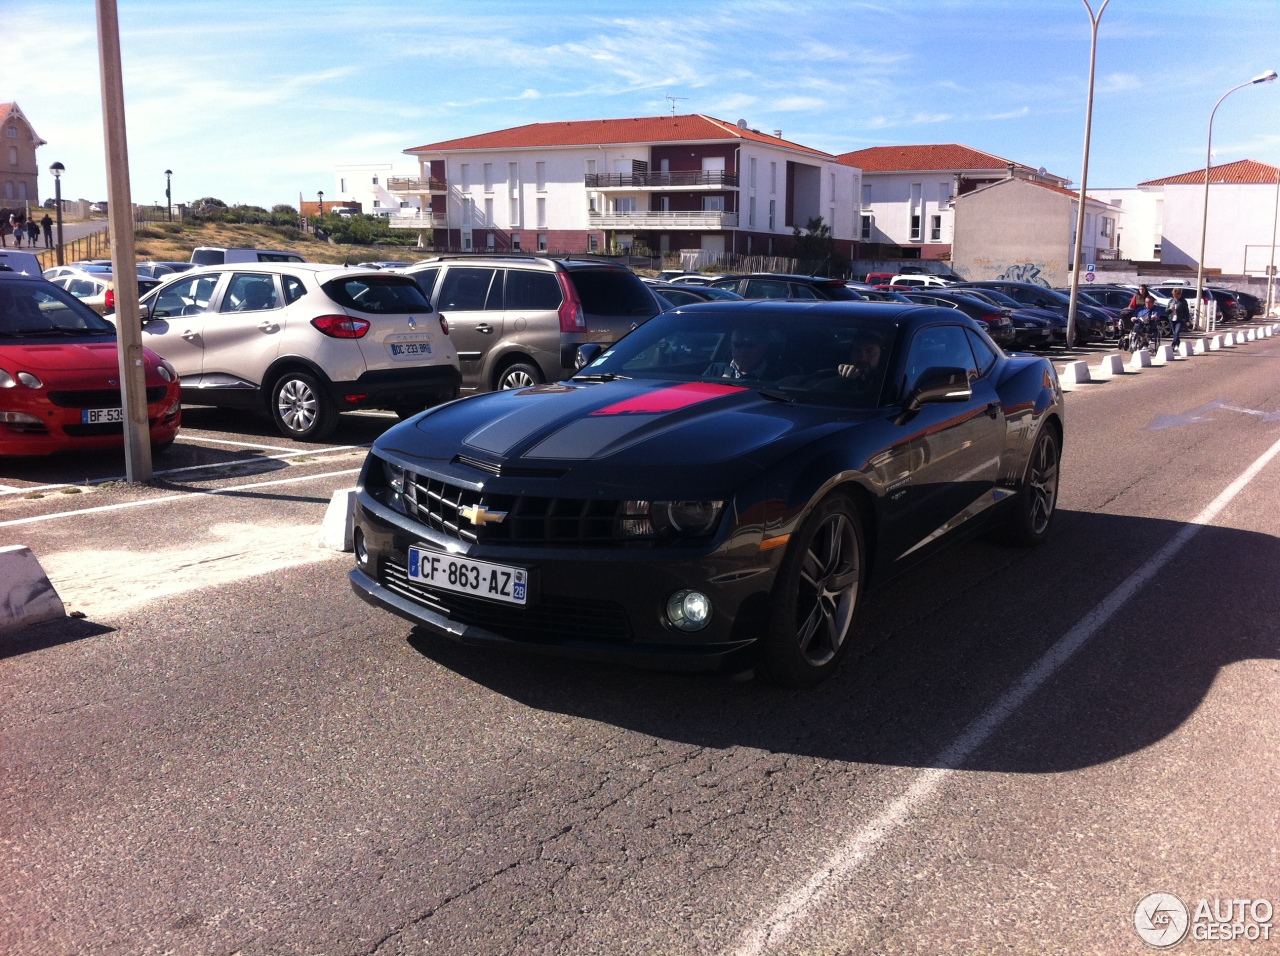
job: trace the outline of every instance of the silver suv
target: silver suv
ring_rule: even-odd
[[[183,402],[266,411],[283,434],[294,439],[321,440],[335,428],[339,411],[386,407],[405,418],[427,406],[457,397],[460,381],[458,358],[446,325],[410,278],[378,271],[315,264],[263,262],[198,268],[173,276],[141,300],[144,345],[170,361],[181,378]]]
[[[444,257],[422,261],[403,273],[413,277],[447,323],[461,364],[463,393],[522,387],[560,379],[574,374],[577,346],[589,342],[612,343],[662,310],[648,288],[628,268],[600,259],[553,259],[543,256],[509,254]]]

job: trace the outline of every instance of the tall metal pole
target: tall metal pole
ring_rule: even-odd
[[[1273,294],[1276,266],[1276,252],[1277,222],[1280,218],[1280,168],[1276,169],[1276,190],[1275,207],[1273,211],[1273,231],[1271,245],[1271,254],[1268,271],[1268,276],[1265,318],[1269,317],[1274,306],[1273,299]]]
[[[1094,95],[1097,38],[1099,22],[1110,0],[1104,0],[1095,15],[1089,0],[1082,0],[1091,20],[1091,45],[1082,168],[1075,235],[1072,257],[1072,267],[1067,332],[1067,347],[1075,347],[1082,246],[1083,245],[1087,197],[1087,184],[1090,149],[1092,111]]]
[[[130,188],[118,17],[115,0],[96,0],[102,93],[113,276],[127,479],[131,482],[148,482],[152,476],[151,452],[135,254],[133,211]]]
[[[166,195],[167,217],[168,221],[172,221],[171,179],[172,171],[168,169],[165,170],[166,182]]]
[[[63,221],[63,214],[60,183],[60,175],[66,169],[60,162],[56,162],[49,167],[55,178],[56,230],[56,261],[59,266],[64,265],[63,231],[62,227]]]
[[[1278,75],[1273,69],[1233,88],[1222,95],[1211,112],[1208,128],[1202,216],[1202,230],[1197,272],[1196,294],[1197,324],[1208,332],[1207,311],[1203,302],[1203,292],[1204,264],[1206,245],[1211,159],[1212,161],[1212,140],[1213,124],[1217,109],[1230,94],[1247,86],[1275,80]]]

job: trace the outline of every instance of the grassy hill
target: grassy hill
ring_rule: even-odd
[[[370,246],[340,245],[318,241],[308,234],[289,227],[260,225],[193,222],[156,222],[139,229],[135,234],[137,260],[189,261],[192,249],[200,246],[264,248],[295,251],[308,261],[343,264],[377,260],[417,261],[428,257],[428,252],[402,246]]]

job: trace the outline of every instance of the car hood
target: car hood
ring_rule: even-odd
[[[476,396],[442,406],[386,432],[374,446],[411,464],[419,460],[446,472],[477,463],[498,468],[502,476],[560,477],[569,473],[599,489],[638,485],[656,490],[696,471],[701,488],[734,488],[804,444],[858,421],[884,416],[882,411],[848,409],[780,401],[762,396],[757,390],[726,383],[635,380],[593,384],[553,384]]]
[[[16,366],[15,370],[23,369],[35,372],[66,371],[88,372],[118,370],[117,346],[114,339],[105,342],[100,340],[89,343],[67,343],[44,339],[18,345],[7,344],[0,348],[0,359]],[[154,364],[154,358],[148,353],[150,364]]]

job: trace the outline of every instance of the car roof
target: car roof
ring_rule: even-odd
[[[550,271],[567,270],[578,270],[586,268],[607,268],[632,273],[628,266],[606,259],[584,255],[580,257],[555,257],[522,253],[497,252],[493,253],[474,253],[446,254],[422,260],[403,270],[407,272],[416,271],[449,263],[491,265],[530,265]]]

